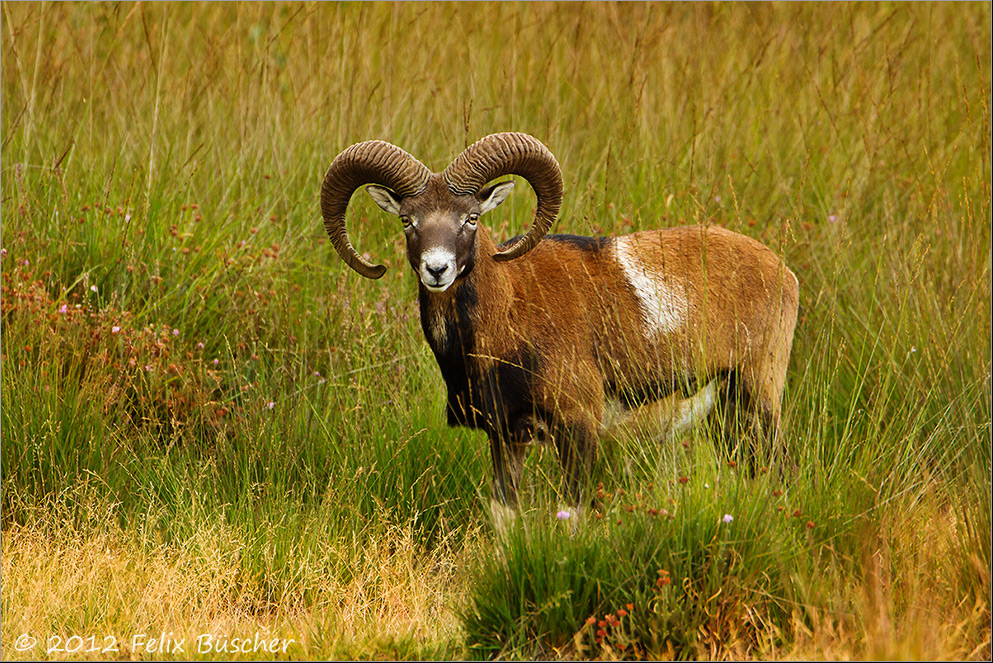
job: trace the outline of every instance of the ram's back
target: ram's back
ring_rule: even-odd
[[[508,328],[527,330],[527,337],[517,340],[540,347],[542,356],[553,356],[570,370],[583,370],[588,358],[594,363],[607,391],[635,400],[658,399],[678,387],[762,361],[765,354],[783,355],[769,344],[791,340],[797,312],[798,287],[796,278],[774,252],[756,240],[717,226],[685,226],[612,237],[548,236],[531,253],[513,264],[526,273],[518,280]]]

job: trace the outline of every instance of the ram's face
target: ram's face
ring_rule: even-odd
[[[458,277],[472,270],[475,247],[475,236],[480,216],[503,202],[515,184],[511,181],[485,187],[474,195],[454,195],[440,179],[432,178],[423,192],[415,196],[400,198],[389,189],[376,185],[366,187],[369,194],[383,210],[399,217],[402,222],[407,244],[407,257],[423,286],[431,292],[446,291]]]

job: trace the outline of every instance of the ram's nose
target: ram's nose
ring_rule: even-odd
[[[436,265],[426,264],[425,267],[426,271],[437,280],[441,280],[446,271],[449,269],[449,265],[446,263],[442,263],[444,264]]]

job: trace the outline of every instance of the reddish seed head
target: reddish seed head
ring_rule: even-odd
[[[806,526],[809,529],[813,529],[815,526],[814,522],[812,521],[807,521]]]
[[[677,481],[681,484],[685,484],[689,481],[688,477],[684,476],[680,476]]]
[[[737,464],[736,461],[732,460],[731,460],[727,462],[728,467],[734,469],[732,468],[736,468]]]
[[[793,517],[799,517],[803,514],[802,513],[800,509],[796,509],[793,513]]]
[[[633,611],[633,603],[629,603],[625,605],[628,612]]]
[[[778,490],[774,490],[771,494],[775,497],[779,497],[782,495],[782,491]]]
[[[623,608],[617,611],[617,614],[619,618],[623,618],[628,615],[628,611]]]

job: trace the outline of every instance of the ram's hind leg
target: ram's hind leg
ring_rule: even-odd
[[[720,404],[717,409],[721,422],[721,435],[729,458],[746,462],[752,475],[758,470],[772,464],[778,464],[781,459],[780,425],[781,421],[782,381],[762,379],[761,373],[750,373],[742,371],[735,373],[727,380],[718,397]]]
[[[755,338],[750,351],[743,362],[733,373],[733,391],[728,394],[727,402],[734,406],[726,408],[727,414],[733,417],[732,426],[725,426],[726,434],[734,434],[740,450],[748,449],[753,473],[757,457],[761,459],[761,465],[775,466],[781,477],[791,471],[784,441],[781,434],[782,404],[797,315],[798,284],[794,275],[786,270],[778,293],[774,293],[779,304],[771,307],[769,326]]]

